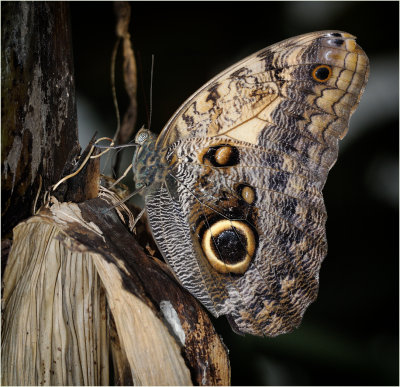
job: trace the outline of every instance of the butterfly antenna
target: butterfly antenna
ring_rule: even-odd
[[[140,76],[139,78],[140,82],[140,86],[142,95],[142,99],[144,106],[147,118],[147,121],[149,121],[149,117],[148,113],[149,111],[147,101],[146,93],[144,85],[143,74],[143,68],[142,59],[140,51],[137,52],[138,60],[138,69],[139,69],[138,73]]]
[[[150,131],[151,127],[152,111],[153,92],[153,86],[154,68],[154,63],[155,57],[153,53],[152,58],[151,70],[150,89],[150,96],[149,119],[148,128]]]
[[[143,97],[144,101],[145,109],[147,117],[147,128],[150,129],[151,127],[152,105],[153,74],[154,70],[154,55],[152,55],[151,75],[150,88],[150,107],[148,106],[146,94],[146,89],[144,86],[145,83],[143,79],[143,69],[141,56],[139,51],[138,53],[138,63],[140,78],[140,83],[142,90]]]

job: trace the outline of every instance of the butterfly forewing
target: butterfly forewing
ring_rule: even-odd
[[[236,331],[272,336],[290,331],[299,324],[306,308],[316,298],[320,265],[327,252],[325,229],[326,213],[321,192],[329,170],[337,159],[338,142],[346,133],[350,117],[359,101],[368,77],[368,59],[351,34],[335,31],[313,33],[290,39],[269,47],[236,64],[213,79],[186,101],[165,127],[156,143],[163,179],[150,189],[145,201],[154,238],[179,281],[215,315],[226,315]]]

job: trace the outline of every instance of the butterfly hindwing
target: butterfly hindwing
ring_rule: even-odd
[[[183,215],[197,259],[196,264],[201,264],[211,275],[211,279],[224,287],[229,296],[224,303],[216,303],[216,315],[225,314],[230,315],[241,330],[250,329],[258,334],[274,335],[292,329],[292,324],[300,321],[305,303],[309,304],[315,297],[318,282],[314,274],[319,271],[320,257],[326,255],[326,244],[324,226],[326,215],[321,194],[310,182],[310,176],[292,161],[288,166],[279,168],[279,152],[268,153],[263,150],[249,151],[248,144],[232,141],[219,145],[207,138],[201,139],[188,138],[182,141],[175,150],[175,166],[170,172],[174,179],[165,187],[171,192],[177,192],[174,201],[180,206],[175,212]],[[235,159],[229,167],[214,165],[206,157],[225,148],[235,149]],[[199,293],[204,294],[210,286],[207,281],[198,280],[199,287],[190,291],[200,299]],[[289,281],[292,285],[292,296],[285,299],[281,289]],[[275,315],[265,314],[265,308],[275,310]],[[236,263],[237,268],[230,268],[230,262]],[[283,315],[291,317],[285,323]],[[185,256],[185,248],[182,248],[181,256]],[[300,292],[296,299],[295,290]],[[182,261],[183,271],[187,269]]]

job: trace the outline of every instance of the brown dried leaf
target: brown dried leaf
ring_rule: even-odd
[[[55,202],[50,208],[42,209],[38,215],[20,224],[15,230],[14,243],[4,277],[4,303],[2,384],[109,384],[108,356],[110,347],[113,358],[115,379],[112,383],[123,384],[131,383],[151,385],[190,384],[227,385],[230,380],[229,363],[226,350],[211,324],[206,313],[196,300],[177,284],[166,265],[157,260],[147,257],[113,211],[103,212],[113,204],[108,197],[92,199],[82,204]],[[107,324],[107,320],[115,322],[115,330]],[[107,319],[107,310],[111,311],[113,319]],[[19,367],[26,371],[18,373]]]

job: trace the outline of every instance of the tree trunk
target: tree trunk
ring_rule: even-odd
[[[64,168],[70,164],[79,151],[72,49],[68,6],[64,3],[56,2],[2,2],[2,64],[1,68],[2,124],[2,237],[9,236],[15,225],[32,214],[36,196],[41,186],[39,202],[44,192],[62,176]]]

